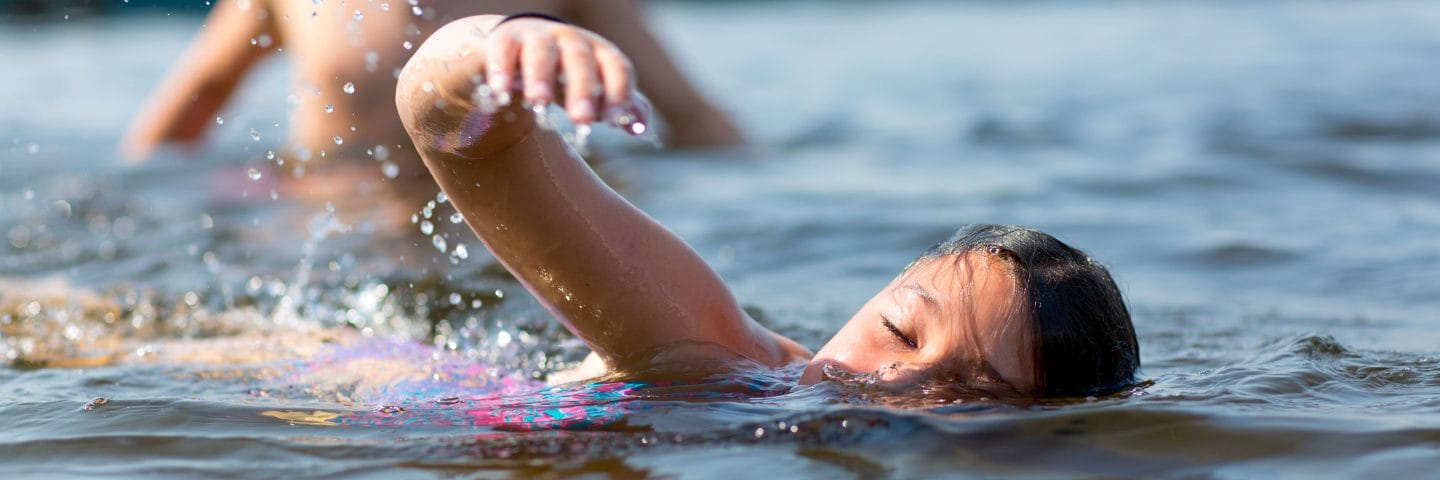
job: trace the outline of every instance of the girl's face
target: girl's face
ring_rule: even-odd
[[[971,252],[923,260],[903,273],[863,306],[841,330],[815,355],[799,382],[810,385],[826,379],[826,366],[854,374],[871,374],[879,385],[903,389],[932,379],[950,382],[1002,382],[1021,392],[1032,391],[1036,385],[1033,362],[1032,337],[1025,300],[1009,263],[996,255],[983,252]]]

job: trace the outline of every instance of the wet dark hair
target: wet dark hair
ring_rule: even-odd
[[[1108,394],[1132,385],[1140,362],[1138,345],[1130,315],[1120,292],[1107,269],[1084,253],[1039,230],[1017,226],[981,224],[962,227],[953,237],[921,254],[920,261],[976,251],[998,255],[1013,266],[1021,291],[1027,298],[1033,328],[1035,377],[1040,396],[1079,396]]]

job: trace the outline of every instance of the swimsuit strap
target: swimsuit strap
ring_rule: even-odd
[[[563,24],[570,24],[570,22],[555,16],[547,14],[535,12],[520,12],[508,15],[495,24],[495,29],[507,22],[523,18],[533,18],[542,19]]]

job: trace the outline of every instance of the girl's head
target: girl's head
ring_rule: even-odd
[[[976,225],[962,228],[954,237],[925,252],[869,302],[819,351],[802,377],[802,383],[816,383],[835,371],[871,375],[876,384],[901,388],[939,384],[1026,395],[1051,396],[1087,395],[1110,392],[1130,384],[1139,365],[1138,346],[1128,311],[1108,270],[1083,253],[1038,230],[1016,226]]]

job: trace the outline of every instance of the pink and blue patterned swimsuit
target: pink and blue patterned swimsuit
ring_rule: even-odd
[[[343,412],[324,423],[336,425],[375,426],[471,426],[504,431],[622,429],[630,415],[673,402],[742,402],[790,393],[795,383],[799,368],[719,374],[688,382],[615,381],[552,386],[518,376],[498,374],[472,361],[455,357],[436,362],[435,349],[409,342],[371,342],[357,346],[341,348],[319,360],[308,362],[301,368],[311,376],[335,365],[357,365],[356,360],[394,362],[426,366],[418,375],[387,382],[377,391],[361,395],[359,401],[375,404],[372,410]]]

